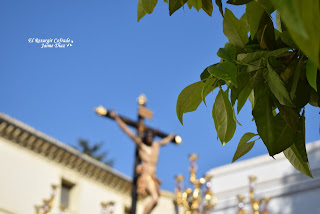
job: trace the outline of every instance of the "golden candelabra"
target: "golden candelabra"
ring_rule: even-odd
[[[268,204],[271,198],[269,197],[265,197],[261,199],[260,200],[255,198],[255,185],[257,178],[256,176],[249,176],[249,201],[251,206],[251,210],[245,210],[244,207],[244,202],[245,198],[243,195],[239,195],[237,196],[238,200],[238,214],[269,214],[268,209]],[[262,207],[263,205],[263,209]],[[262,208],[262,212],[261,210]]]
[[[193,214],[208,213],[215,207],[217,203],[217,199],[215,195],[211,190],[212,183],[211,182],[212,176],[207,175],[199,179],[196,178],[196,174],[197,168],[196,162],[198,158],[198,154],[189,154],[190,166],[190,177],[189,181],[194,187],[193,191],[191,188],[186,188],[183,192],[183,188],[184,176],[182,175],[178,175],[175,177],[176,183],[176,201],[175,201],[178,206],[183,206],[185,210],[185,214]]]
[[[102,206],[101,213],[102,214],[114,214],[115,204],[115,202],[111,201],[109,202],[101,202],[101,208]]]
[[[35,208],[36,214],[52,214],[52,209],[54,202],[54,201],[56,194],[57,185],[51,185],[51,191],[50,198],[48,199],[43,199],[43,204],[41,205],[35,205]],[[60,206],[60,210],[59,214],[64,214],[65,212],[65,208],[64,206]]]

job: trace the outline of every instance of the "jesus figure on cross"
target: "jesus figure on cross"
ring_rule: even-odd
[[[174,138],[176,134],[171,134],[159,141],[153,141],[154,136],[152,132],[150,131],[144,134],[143,138],[137,136],[127,127],[126,123],[124,123],[114,110],[110,114],[111,117],[116,120],[121,129],[134,141],[137,146],[139,155],[141,162],[135,169],[139,175],[137,183],[137,191],[139,195],[144,196],[151,195],[151,200],[146,206],[144,210],[143,214],[150,214],[153,209],[157,205],[160,192],[159,191],[159,186],[161,182],[156,176],[156,166],[158,161],[159,151],[161,146],[166,145],[171,142]]]

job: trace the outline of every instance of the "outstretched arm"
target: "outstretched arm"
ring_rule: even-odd
[[[168,144],[173,140],[176,135],[176,134],[173,133],[164,138],[160,141],[159,142],[160,146],[163,146]]]
[[[111,117],[115,119],[115,120],[123,131],[139,146],[141,146],[142,142],[141,139],[136,136],[132,131],[132,130],[129,129],[125,122],[123,122],[119,116],[118,116],[116,112],[112,111],[110,114]]]

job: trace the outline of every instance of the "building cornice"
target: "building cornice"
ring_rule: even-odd
[[[0,136],[25,148],[39,154],[60,164],[84,175],[112,188],[117,191],[127,195],[129,195],[131,191],[131,179],[125,175],[102,163],[87,155],[82,153],[75,149],[31,127],[0,112]]]

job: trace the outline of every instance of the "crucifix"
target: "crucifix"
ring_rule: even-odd
[[[138,121],[135,122],[125,117],[119,115],[113,110],[108,111],[105,107],[100,106],[95,109],[96,113],[101,116],[107,117],[116,121],[120,127],[136,144],[133,181],[132,186],[132,204],[130,214],[136,214],[136,203],[138,194],[144,196],[151,195],[151,200],[144,209],[144,214],[150,214],[153,209],[157,204],[159,195],[159,188],[160,180],[156,178],[155,174],[156,172],[156,165],[158,160],[159,150],[160,146],[165,145],[171,142],[179,145],[182,141],[180,136],[173,134],[168,135],[165,133],[156,129],[149,127],[144,124],[144,119],[146,118],[151,120],[153,116],[152,111],[146,108],[146,99],[145,95],[140,95],[138,99]],[[137,130],[137,134],[134,134],[128,127],[129,125]],[[155,136],[162,138],[160,141],[152,141]]]

